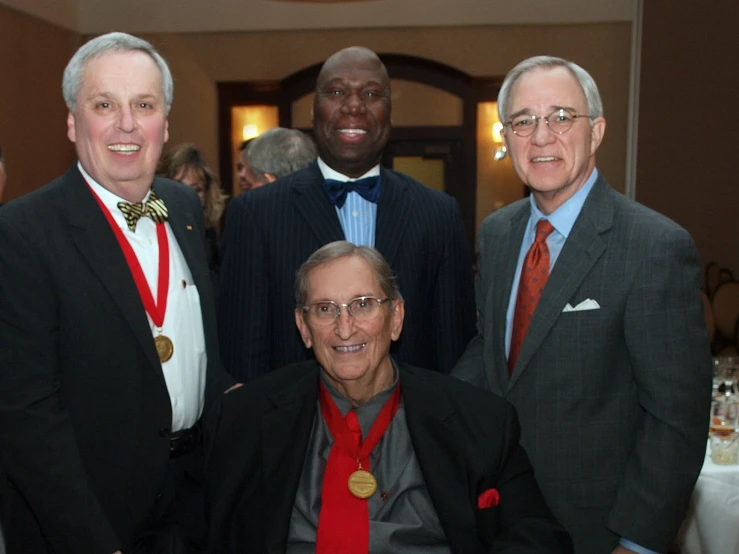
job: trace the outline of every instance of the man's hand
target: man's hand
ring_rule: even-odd
[[[122,553],[120,550],[113,553],[114,554],[122,554]]]
[[[619,545],[613,550],[612,554],[638,554],[636,552],[623,546]]]
[[[227,394],[243,386],[243,383],[236,383],[225,391],[224,394]]]

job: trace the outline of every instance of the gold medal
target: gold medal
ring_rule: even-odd
[[[167,336],[163,335],[157,335],[154,339],[156,350],[161,363],[168,361],[172,356],[174,351],[173,342]]]
[[[376,492],[377,486],[377,482],[372,474],[362,469],[361,470],[361,464],[359,469],[351,474],[348,480],[348,487],[351,493],[357,498],[364,499],[371,497]]]

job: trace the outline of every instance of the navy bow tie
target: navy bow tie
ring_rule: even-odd
[[[325,179],[325,187],[331,202],[339,208],[343,207],[346,197],[349,192],[356,192],[366,200],[373,203],[377,203],[380,195],[379,176],[372,176],[354,181],[340,181],[332,179]]]

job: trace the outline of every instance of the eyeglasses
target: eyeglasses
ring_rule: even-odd
[[[544,120],[551,131],[561,135],[567,132],[572,126],[575,120],[582,117],[591,118],[596,117],[589,114],[574,114],[564,109],[556,109],[547,116],[543,117],[530,114],[522,114],[517,116],[503,125],[510,126],[512,130],[517,136],[524,137],[531,136],[537,128],[540,121]]]
[[[381,299],[370,296],[364,296],[350,300],[350,302],[345,304],[340,304],[330,300],[326,301],[321,301],[302,307],[302,310],[318,323],[323,324],[333,323],[340,315],[341,309],[345,307],[350,315],[358,322],[368,321],[376,317],[379,313],[382,304],[392,300],[392,298]]]

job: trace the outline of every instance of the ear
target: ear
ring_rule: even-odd
[[[401,335],[404,319],[404,300],[393,300],[391,311],[390,333],[392,341],[397,341]]]
[[[310,329],[303,317],[304,314],[301,308],[295,308],[295,320],[302,339],[306,348],[312,348],[312,341]]]
[[[67,119],[67,135],[70,141],[74,143],[76,142],[76,136],[75,117],[70,110]]]
[[[164,141],[162,142],[166,143],[168,141],[169,137],[169,132],[168,130],[169,126],[169,122],[167,118],[165,121],[165,128]]]
[[[591,143],[590,152],[591,156],[595,154],[601,143],[603,139],[605,131],[606,125],[606,121],[604,117],[598,117],[593,120],[593,124],[591,128]]]
[[[264,176],[267,182],[267,183],[271,183],[277,180],[277,177],[269,173],[265,173]]]

